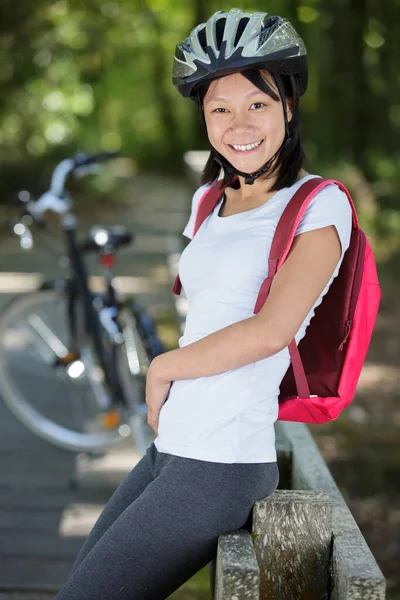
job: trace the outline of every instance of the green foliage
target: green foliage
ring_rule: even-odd
[[[229,0],[190,0],[69,0],[43,1],[21,0],[15,4],[5,3],[0,8],[0,77],[2,92],[0,101],[1,183],[3,198],[9,198],[22,182],[31,180],[31,187],[45,188],[48,174],[56,161],[78,150],[95,151],[101,148],[115,149],[132,158],[140,169],[175,171],[181,168],[182,154],[186,149],[208,147],[204,129],[192,102],[179,97],[171,82],[171,70],[175,44],[187,36],[194,25],[205,20],[217,9],[228,9],[233,6]],[[309,55],[310,78],[308,92],[302,100],[302,130],[307,153],[314,170],[339,159],[361,170],[374,190],[378,208],[398,211],[397,194],[400,181],[400,152],[398,143],[400,124],[400,102],[398,69],[400,29],[400,4],[357,1],[351,6],[341,2],[326,3],[321,0],[270,0],[268,11],[289,18],[305,40]],[[260,0],[242,0],[240,7],[248,11],[265,10],[265,3]],[[391,216],[387,225],[393,230]]]

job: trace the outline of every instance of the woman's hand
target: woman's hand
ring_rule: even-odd
[[[160,355],[151,362],[147,375],[146,384],[146,403],[148,407],[148,423],[156,433],[158,436],[158,423],[160,411],[168,396],[171,385],[171,381],[166,380],[161,374],[160,363],[164,355]]]

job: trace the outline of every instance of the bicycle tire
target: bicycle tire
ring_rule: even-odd
[[[125,435],[121,435],[121,429],[85,431],[76,431],[63,426],[42,414],[32,403],[33,396],[32,391],[39,392],[48,389],[39,378],[48,378],[53,383],[63,381],[57,373],[58,379],[50,377],[49,371],[38,358],[38,349],[37,330],[33,335],[26,323],[31,326],[36,322],[36,328],[40,321],[36,319],[27,321],[28,316],[35,316],[45,322],[46,308],[54,310],[55,315],[63,314],[62,300],[66,298],[65,291],[46,289],[16,297],[0,312],[0,391],[7,406],[19,421],[39,437],[59,447],[76,452],[101,450],[119,443],[125,439]],[[95,360],[95,354],[88,344],[86,357]],[[69,389],[60,385],[54,387],[53,398],[59,390]],[[90,403],[98,409],[98,398]],[[91,386],[93,382],[89,382],[88,390],[93,392]],[[64,383],[69,384],[71,389],[71,382],[67,378]],[[42,356],[46,345],[47,341],[41,349]],[[31,400],[23,387],[30,392]],[[75,386],[74,401],[76,406],[76,390]],[[105,389],[105,398],[110,393]],[[58,407],[51,407],[54,413]],[[85,383],[77,382],[84,388]],[[46,403],[41,396],[40,401]],[[37,348],[30,348],[31,344]],[[99,386],[103,385],[99,379]],[[36,340],[31,342],[31,338]]]

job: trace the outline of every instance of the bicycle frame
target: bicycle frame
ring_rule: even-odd
[[[25,205],[25,211],[35,223],[43,225],[43,214],[50,210],[60,215],[70,274],[63,279],[64,287],[63,291],[67,298],[67,323],[69,338],[69,352],[65,359],[59,356],[55,364],[65,364],[79,356],[80,350],[84,348],[88,338],[91,340],[100,365],[104,373],[105,382],[111,393],[111,397],[124,405],[130,404],[125,397],[118,373],[117,356],[119,352],[119,343],[123,343],[124,339],[118,320],[118,316],[125,303],[114,283],[114,277],[111,270],[113,260],[108,260],[106,248],[104,255],[104,276],[107,286],[105,294],[95,294],[90,290],[88,276],[82,254],[87,250],[98,249],[79,244],[76,237],[77,220],[72,211],[72,202],[65,190],[66,179],[73,173],[79,171],[81,175],[87,173],[100,162],[116,157],[116,152],[101,152],[91,156],[79,154],[72,159],[65,159],[58,164],[53,173],[50,189],[39,197],[37,201],[32,201],[28,192],[26,199],[19,198]],[[78,301],[83,307],[83,319],[82,328],[78,325]],[[146,327],[141,327],[142,332],[146,334]],[[24,224],[21,235],[27,229]],[[50,287],[47,282],[41,288]],[[99,298],[99,307],[95,302]],[[103,251],[99,248],[99,254]]]
[[[81,336],[77,328],[77,301],[79,297],[82,301],[84,312],[84,322],[85,334],[93,340],[94,346],[104,373],[106,383],[114,392],[113,396],[123,404],[125,403],[114,363],[114,356],[110,356],[104,345],[101,333],[101,324],[94,303],[96,296],[89,288],[87,272],[76,237],[76,217],[68,212],[63,218],[62,226],[64,233],[70,272],[70,276],[64,279],[66,286],[65,290],[68,300],[68,311],[67,320],[69,329],[70,347],[71,351],[79,353],[81,341]],[[112,284],[109,280],[107,288],[108,302],[112,302],[117,299]]]

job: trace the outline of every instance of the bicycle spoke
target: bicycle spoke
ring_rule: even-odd
[[[37,314],[32,314],[27,317],[28,322],[32,328],[38,335],[48,346],[58,358],[62,358],[68,354],[68,349],[62,342]]]

